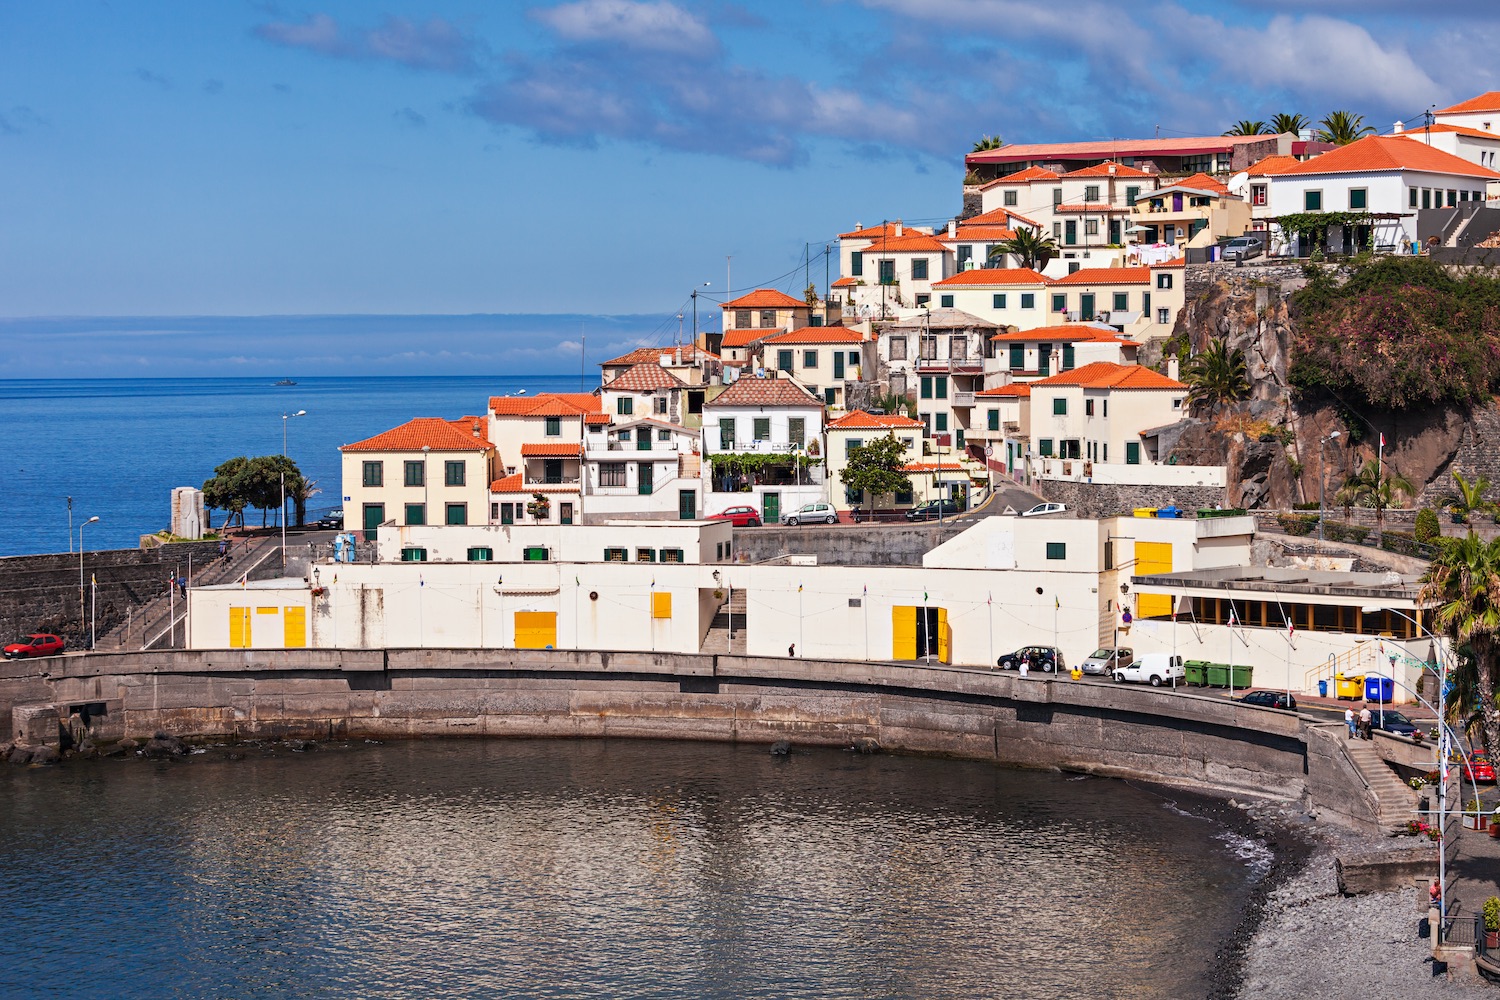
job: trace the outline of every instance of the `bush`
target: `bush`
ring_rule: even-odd
[[[1287,534],[1297,536],[1304,536],[1309,534],[1317,524],[1318,518],[1314,516],[1294,514],[1282,514],[1277,517],[1278,522]]]
[[[1420,542],[1413,534],[1399,531],[1385,530],[1382,534],[1381,547],[1385,550],[1405,555],[1427,558],[1432,554],[1434,546]]]
[[[1293,504],[1293,509],[1297,511],[1321,511],[1321,505],[1316,501],[1310,502],[1301,502]]]
[[[1431,543],[1441,536],[1441,528],[1439,519],[1435,511],[1429,508],[1420,509],[1416,516],[1413,535],[1416,541],[1423,543]]]
[[[1324,534],[1326,539],[1340,542],[1351,542],[1357,544],[1363,544],[1371,529],[1367,526],[1353,525],[1337,522],[1326,522],[1324,526]]]

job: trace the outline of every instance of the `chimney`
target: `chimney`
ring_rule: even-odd
[[[1108,175],[1113,176],[1116,174],[1116,164],[1112,162],[1107,166],[1107,171]]]
[[[1393,134],[1401,134],[1404,130],[1404,122],[1398,120],[1393,123]]]
[[[861,231],[863,228],[862,222],[856,221],[855,231]]]
[[[1174,354],[1167,359],[1167,376],[1174,381],[1179,381],[1179,362],[1178,357]]]
[[[901,220],[896,220],[894,227],[894,236],[899,237],[903,236],[904,228]]]
[[[949,239],[956,238],[956,232],[957,224],[956,220],[950,220],[947,229]]]

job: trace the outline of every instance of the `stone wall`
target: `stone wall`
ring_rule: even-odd
[[[1285,261],[1277,259],[1256,258],[1240,266],[1231,260],[1187,266],[1184,280],[1185,298],[1190,301],[1219,281],[1231,286],[1242,285],[1248,287],[1267,286],[1276,297],[1305,285],[1304,261]]]
[[[870,566],[890,565],[919,566],[925,553],[974,524],[972,519],[954,521],[865,525],[856,529],[840,526],[767,527],[734,530],[733,539],[737,560],[756,563],[793,555],[815,555],[819,565]]]
[[[1036,480],[1032,486],[1047,500],[1064,503],[1080,516],[1089,518],[1106,517],[1129,512],[1139,507],[1159,507],[1175,505],[1186,510],[1227,506],[1226,489],[1221,487],[1180,486],[1166,487],[1101,484],[1064,481]]]

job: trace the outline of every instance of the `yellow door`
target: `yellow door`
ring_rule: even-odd
[[[557,612],[517,611],[515,615],[515,647],[519,649],[535,649],[556,648],[557,642]]]
[[[307,647],[306,626],[306,608],[299,606],[289,606],[284,609],[284,648],[303,648]]]
[[[1137,542],[1135,546],[1136,564],[1133,571],[1135,575],[1165,574],[1172,571],[1172,543],[1150,542]],[[1173,608],[1171,595],[1149,594],[1140,594],[1137,599],[1137,618],[1170,617]]]
[[[657,619],[670,619],[672,615],[672,594],[668,592],[652,592],[651,597],[652,618]]]
[[[952,661],[951,646],[951,629],[948,622],[946,608],[937,608],[937,619],[938,657],[940,662],[950,665]]]
[[[229,642],[230,648],[249,648],[251,644],[251,631],[250,609],[246,607],[229,607],[229,629],[230,637]]]
[[[893,634],[893,649],[892,658],[896,660],[915,660],[917,656],[917,608],[909,606],[897,606],[892,608]]]

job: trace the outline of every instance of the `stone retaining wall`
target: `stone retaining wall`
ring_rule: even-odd
[[[1049,501],[1062,502],[1081,517],[1090,518],[1106,517],[1129,512],[1140,507],[1159,507],[1175,505],[1188,511],[1227,505],[1227,490],[1221,487],[1193,486],[1139,486],[1044,480],[1034,481],[1033,488]]]
[[[792,555],[815,555],[819,565],[870,566],[890,565],[919,566],[925,553],[975,524],[972,519],[955,521],[864,525],[856,529],[842,526],[770,526],[734,530],[733,539],[737,559],[757,563]]]

